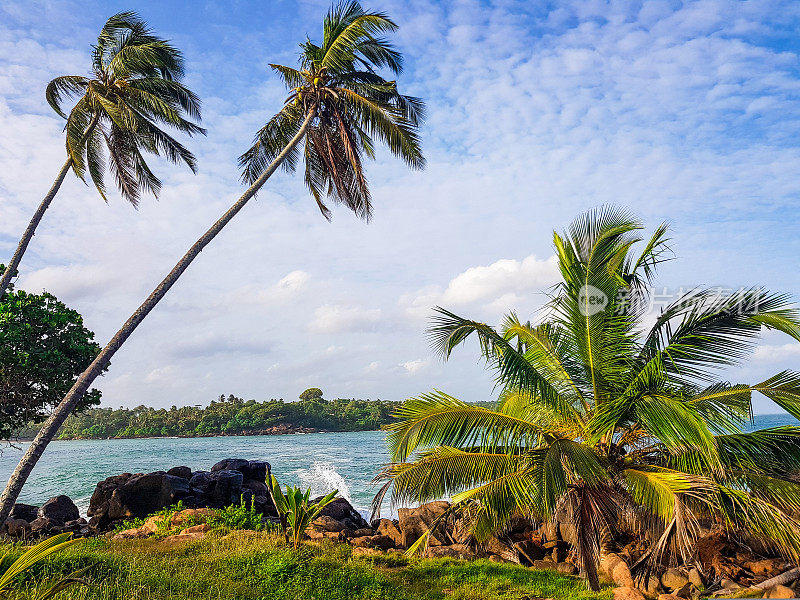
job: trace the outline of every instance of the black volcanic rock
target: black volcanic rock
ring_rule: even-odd
[[[369,523],[365,520],[361,514],[352,506],[348,500],[342,497],[338,497],[322,509],[320,516],[328,516],[338,521],[343,524],[349,529],[356,530],[370,527]],[[317,502],[323,498],[323,495],[312,500],[312,502]]]
[[[255,480],[264,482],[270,469],[269,463],[262,461],[250,461],[242,459],[228,458],[217,463],[211,468],[211,472],[216,472],[224,470],[229,470],[241,472],[245,480]]]
[[[168,470],[166,474],[186,479],[190,479],[192,476],[192,472],[190,468],[186,466],[177,466]]]
[[[71,499],[65,495],[60,495],[47,500],[38,510],[38,517],[49,519],[58,525],[64,525],[66,522],[76,520],[80,518],[79,510]]]
[[[9,516],[9,518],[25,520],[29,523],[35,520],[38,516],[38,507],[31,505],[20,503],[16,503],[13,507]]]
[[[182,501],[186,508],[220,508],[238,503],[243,499],[264,515],[276,517],[277,513],[265,482],[270,467],[268,462],[230,458],[219,462],[213,466],[211,471],[193,471],[185,466],[174,467],[167,472],[161,471],[145,474],[126,473],[108,478],[98,483],[91,499],[88,514],[91,518],[89,526],[93,532],[106,531],[115,523],[125,519],[146,517],[157,511]]]

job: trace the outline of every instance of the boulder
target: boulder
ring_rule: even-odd
[[[152,532],[148,531],[143,527],[141,528],[134,528],[121,531],[112,536],[112,539],[116,540],[133,539],[139,539],[148,537]]]
[[[172,515],[170,523],[174,527],[179,527],[190,522],[199,523],[203,523],[215,514],[215,510],[208,508],[199,508],[195,509],[186,509]]]
[[[355,530],[369,527],[369,524],[357,510],[352,506],[348,500],[342,497],[337,497],[321,510],[320,516],[328,516],[342,523],[344,527]],[[312,503],[317,502],[322,499],[322,496],[312,499]]]
[[[687,576],[691,584],[698,588],[702,588],[705,584],[704,579],[698,568],[691,568],[688,573]]]
[[[179,535],[193,534],[198,533],[204,533],[202,534],[208,533],[212,529],[210,525],[203,523],[205,524],[200,524],[189,527],[181,531]]]
[[[51,533],[58,527],[58,523],[48,517],[39,517],[30,523],[31,532],[35,535],[45,535]]]
[[[262,461],[251,461],[242,459],[228,458],[217,463],[211,468],[211,472],[230,470],[240,472],[245,480],[252,480],[264,482],[270,469],[269,463]]]
[[[726,592],[730,594],[739,591],[744,587],[734,581],[730,579],[726,578],[722,578],[719,582],[720,587],[722,587]]]
[[[213,465],[210,472],[225,470],[241,471],[242,469],[247,470],[249,461],[244,459],[228,458],[220,461]]]
[[[186,479],[190,479],[192,475],[191,467],[183,466],[177,466],[168,470],[167,473],[169,475]]]
[[[763,559],[761,560],[744,562],[743,566],[757,576],[773,577],[782,573],[785,569],[785,561],[778,559]]]
[[[369,536],[355,537],[349,542],[355,547],[365,547],[378,548],[382,550],[387,550],[395,547],[394,541],[390,537],[379,535],[373,535]]]
[[[243,474],[239,471],[230,469],[217,469],[216,471],[208,472],[201,471],[194,473],[189,483],[193,495],[198,496],[209,506],[220,508],[239,502],[242,495]]]
[[[63,525],[68,521],[76,520],[80,518],[80,514],[78,509],[72,500],[67,495],[60,495],[47,500],[38,510],[38,517],[42,517],[50,519],[59,525]]]
[[[206,534],[203,532],[195,532],[193,533],[183,533],[170,536],[167,537],[162,540],[162,543],[167,545],[198,540],[204,538]]]
[[[355,531],[348,529],[342,531],[344,537],[349,538],[361,537],[373,535],[377,535],[374,529],[368,528],[362,528]]]
[[[253,479],[244,481],[243,485],[243,489],[251,491],[254,496],[270,496],[270,491],[266,484],[262,481]]]
[[[270,517],[277,517],[278,513],[270,495],[255,495],[254,508],[263,515]]]
[[[24,519],[10,518],[7,519],[2,528],[2,532],[11,537],[19,538],[24,537],[31,529],[31,524]]]
[[[493,535],[482,543],[483,550],[491,556],[489,557],[495,556],[499,557],[506,562],[521,563],[517,552],[515,548],[511,547],[505,542]]]
[[[352,550],[352,556],[356,557],[361,556],[381,556],[384,554],[379,550],[368,547],[354,547]]]
[[[404,546],[402,533],[395,522],[389,519],[381,519],[375,523],[378,534],[391,538],[394,542],[396,547],[400,547]]]
[[[689,581],[688,576],[677,568],[668,568],[661,577],[661,584],[668,590],[674,591],[683,588]]]
[[[172,505],[188,495],[189,483],[186,479],[161,471],[153,473],[132,475],[126,474],[108,478],[98,484],[91,498],[88,514],[92,519],[93,528],[102,528],[114,521],[130,518],[141,518]]]
[[[20,503],[15,503],[9,515],[10,518],[26,520],[29,524],[38,517],[38,507],[31,505]]]
[[[776,585],[769,589],[762,597],[767,598],[778,599],[795,598],[797,597],[794,591],[790,588],[786,586],[782,585]]]
[[[424,533],[431,531],[428,541],[428,546],[448,545],[449,541],[444,522],[440,521],[432,531],[431,525],[450,507],[450,503],[445,501],[437,501],[424,504],[417,508],[402,508],[398,510],[399,522],[399,528],[402,534],[402,545],[410,548]]]
[[[321,531],[338,532],[343,531],[345,527],[343,523],[327,515],[321,515],[312,522],[312,524],[316,529]]]
[[[613,553],[601,554],[599,569],[600,573],[605,576],[616,585],[625,588],[630,587],[634,587],[634,582],[629,568],[627,564],[619,555]]]
[[[646,599],[642,592],[633,587],[625,586],[621,587],[618,587],[613,590],[613,600],[646,600]]]

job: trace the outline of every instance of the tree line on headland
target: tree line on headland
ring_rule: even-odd
[[[71,415],[60,430],[58,439],[92,439],[160,437],[195,437],[225,435],[258,435],[276,433],[289,433],[306,430],[339,431],[361,431],[376,430],[395,420],[392,415],[402,403],[395,401],[351,399],[324,400],[321,396],[305,397],[293,402],[276,399],[265,401],[247,400],[231,395],[221,396],[207,406],[173,406],[169,409],[140,406],[133,408],[91,408]],[[20,436],[24,438],[34,435],[39,427],[32,427]]]

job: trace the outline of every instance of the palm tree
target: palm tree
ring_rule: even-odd
[[[538,522],[558,521],[572,526],[577,561],[594,590],[598,588],[596,564],[602,547],[623,523],[651,542],[639,572],[644,573],[659,560],[690,561],[700,523],[721,522],[730,535],[753,534],[796,560],[800,555],[800,522],[793,516],[800,507],[800,427],[785,426],[744,433],[741,428],[752,421],[752,392],[761,392],[795,417],[800,417],[800,373],[785,371],[755,385],[723,383],[715,379],[715,370],[737,364],[751,352],[763,328],[781,331],[800,340],[800,313],[786,297],[753,288],[722,295],[709,288],[690,291],[665,308],[648,331],[645,327],[650,283],[659,264],[668,258],[667,226],[660,226],[637,254],[639,223],[626,212],[605,207],[580,216],[564,235],[553,236],[562,280],[553,290],[542,321],[532,326],[510,313],[499,330],[439,308],[430,335],[445,358],[472,334],[478,338],[484,359],[494,369],[501,392],[496,408],[479,407],[435,391],[407,401],[399,412],[400,421],[390,426],[389,442],[393,463],[382,472],[387,481],[374,502],[378,509],[386,493],[396,502],[420,502],[451,496],[455,506],[471,507],[475,539],[483,540],[507,526],[511,517],[522,514]]]
[[[158,195],[162,183],[148,166],[141,152],[163,155],[173,163],[184,162],[192,171],[196,170],[195,156],[158,126],[165,125],[191,135],[206,131],[183,116],[200,121],[200,101],[192,91],[180,83],[184,70],[182,53],[168,42],[153,35],[144,21],[134,12],[121,12],[111,17],[103,27],[92,52],[92,76],[63,76],[55,78],[47,86],[46,97],[53,110],[65,120],[67,158],[49,191],[35,212],[0,280],[0,297],[4,293],[20,262],[35,231],[70,169],[83,180],[87,172],[103,199],[107,200],[104,179],[107,164],[123,197],[136,207],[143,191]],[[68,115],[61,103],[70,98],[78,98]]]
[[[422,168],[424,164],[417,132],[423,108],[422,100],[398,94],[395,82],[382,79],[375,70],[384,67],[398,74],[402,68],[401,55],[380,34],[397,30],[397,25],[383,13],[367,12],[355,1],[332,6],[324,21],[322,46],[317,46],[308,41],[301,47],[301,70],[295,71],[286,67],[274,67],[292,89],[285,106],[257,134],[254,146],[242,157],[243,178],[254,181],[240,198],[201,236],[101,351],[46,421],[20,461],[0,498],[0,524],[7,517],[30,472],[61,425],[116,352],[200,253],[246,204],[281,165],[291,171],[300,159],[298,145],[305,139],[306,182],[324,214],[329,216],[321,198],[323,193],[336,202],[342,202],[361,218],[368,219],[371,214],[370,198],[361,163],[361,152],[373,157],[374,137],[384,142],[394,154],[401,157],[413,168]],[[324,140],[324,148],[317,147]]]

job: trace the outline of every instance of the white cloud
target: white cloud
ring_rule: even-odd
[[[400,363],[400,366],[410,375],[414,375],[426,369],[431,366],[431,360],[426,358],[427,359],[416,359]]]
[[[117,286],[124,285],[124,281],[121,274],[107,267],[99,265],[66,265],[62,266],[45,267],[28,273],[23,272],[18,285],[27,290],[39,292],[45,289],[57,296],[73,300],[88,297],[96,297]]]
[[[753,361],[766,362],[775,362],[779,363],[787,360],[800,358],[800,343],[795,342],[781,345],[761,345],[755,351],[753,357]]]
[[[406,294],[401,297],[400,304],[408,315],[415,318],[426,318],[430,316],[432,307],[437,306],[456,309],[468,306],[485,309],[495,315],[511,309],[520,308],[519,304],[524,301],[523,294],[533,296],[539,303],[543,298],[540,293],[545,291],[558,280],[556,256],[545,259],[539,259],[533,254],[521,260],[511,259],[501,259],[487,266],[478,266],[469,268],[451,279],[445,287],[429,286],[411,294]]]
[[[372,331],[381,319],[381,309],[365,309],[354,306],[333,305],[327,304],[317,308],[314,312],[314,318],[308,323],[308,329],[313,333],[325,334]]]

